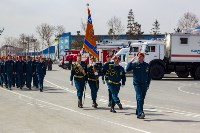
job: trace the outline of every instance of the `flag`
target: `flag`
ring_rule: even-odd
[[[94,31],[92,21],[90,11],[88,7],[88,18],[86,30],[84,40],[83,48],[88,52],[94,56],[96,58],[98,58],[98,53],[96,45],[96,41],[94,35]]]

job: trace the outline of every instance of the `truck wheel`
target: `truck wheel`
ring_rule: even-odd
[[[165,72],[163,67],[162,66],[158,64],[155,64],[151,66],[150,69],[151,78],[155,80],[161,80],[164,76]]]
[[[195,71],[195,77],[194,78],[199,80],[200,78],[200,66],[198,66]]]
[[[177,76],[180,78],[188,78],[189,74],[189,72],[187,70],[186,72],[184,71],[182,72],[176,72]]]
[[[67,69],[67,65],[65,64],[63,64],[63,69]]]

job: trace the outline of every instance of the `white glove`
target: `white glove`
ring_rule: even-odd
[[[73,86],[73,81],[70,81],[70,85]]]
[[[105,82],[106,81],[102,80],[103,84],[105,84]]]
[[[97,72],[93,73],[96,75],[94,76],[98,76],[98,73]]]
[[[121,85],[122,89],[125,85]]]
[[[87,80],[85,83],[85,87],[87,84]]]

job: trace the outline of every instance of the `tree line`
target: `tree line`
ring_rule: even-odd
[[[6,37],[3,42],[2,45],[7,46],[11,46],[15,48],[17,48],[15,52],[15,53],[22,52],[27,52],[27,50],[31,49],[35,51],[40,51],[45,48],[49,48],[52,42],[52,39],[59,37],[61,34],[65,32],[65,30],[64,26],[60,25],[56,26],[50,25],[46,23],[45,23],[38,25],[36,28],[37,38],[35,35],[31,35],[23,34],[25,33],[20,34],[18,38],[10,37]],[[142,34],[145,34],[142,30],[142,25],[137,22],[135,18],[135,16],[132,9],[128,12],[127,20],[127,24],[126,29],[127,27],[126,35],[128,35],[130,40],[131,39],[139,39]],[[173,30],[176,32],[180,32],[182,29],[193,28],[199,26],[199,19],[195,14],[190,12],[186,12],[178,21],[177,27]],[[110,39],[117,39],[120,34],[124,33],[125,29],[125,27],[122,23],[121,19],[115,16],[113,17],[107,21],[108,34],[110,37]],[[154,23],[153,21],[152,27],[149,33],[153,36],[160,34],[160,24],[159,22],[156,18]],[[82,32],[78,31],[77,32],[77,36],[80,36],[80,37],[81,38],[77,37],[79,39],[72,42],[72,47],[74,48],[78,47],[80,48],[83,44],[83,40],[81,36],[80,33]],[[86,27],[86,23],[82,20],[80,26],[82,31],[84,32]]]

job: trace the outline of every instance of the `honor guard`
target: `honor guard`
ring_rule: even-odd
[[[70,79],[70,83],[73,87],[73,78],[74,80],[75,86],[77,91],[78,103],[78,107],[81,108],[83,107],[82,100],[83,93],[85,85],[86,85],[87,77],[87,67],[86,63],[81,61],[81,55],[79,52],[77,55],[77,60],[76,62],[72,64]]]
[[[8,89],[13,90],[11,88],[13,81],[12,82],[13,76],[13,75],[15,71],[14,68],[15,70],[14,65],[14,61],[12,59],[11,55],[8,55],[8,59],[5,63],[5,73],[7,77]]]
[[[113,64],[113,62],[111,62],[111,56],[109,55],[106,56],[107,61],[108,62],[104,63],[103,68],[102,72],[103,70],[103,74],[102,79],[104,85],[106,80],[107,87],[108,85],[108,78],[109,68],[109,64]],[[112,96],[109,87],[108,90],[108,94],[109,98],[108,107],[111,107]]]
[[[98,69],[98,67],[96,63],[96,60],[94,56],[91,56],[90,59],[90,64],[88,66],[87,71],[88,83],[91,90],[91,94],[92,100],[93,102],[92,107],[97,108],[98,104],[96,103],[98,88],[99,90],[99,79],[100,73]]]
[[[108,80],[108,84],[110,91],[112,95],[112,99],[110,112],[116,113],[115,109],[114,108],[115,104],[117,104],[121,110],[122,108],[123,110],[122,105],[120,102],[120,98],[119,100],[118,94],[120,90],[120,86],[123,87],[124,87],[126,80],[125,72],[123,67],[119,65],[120,59],[120,57],[116,56],[114,58],[114,64],[109,64]]]
[[[134,61],[134,57],[131,61],[127,66],[126,71],[130,71],[133,70],[133,83],[135,90],[136,94],[137,106],[136,112],[137,118],[142,119],[144,119],[145,115],[143,109],[145,96],[150,84],[151,78],[150,76],[149,65],[148,63],[144,62],[144,53],[138,53],[138,61],[136,62],[132,62]]]
[[[36,65],[36,74],[38,78],[38,87],[40,88],[40,92],[43,92],[43,86],[44,78],[46,74],[46,68],[45,63],[42,57],[40,57],[39,61]]]

